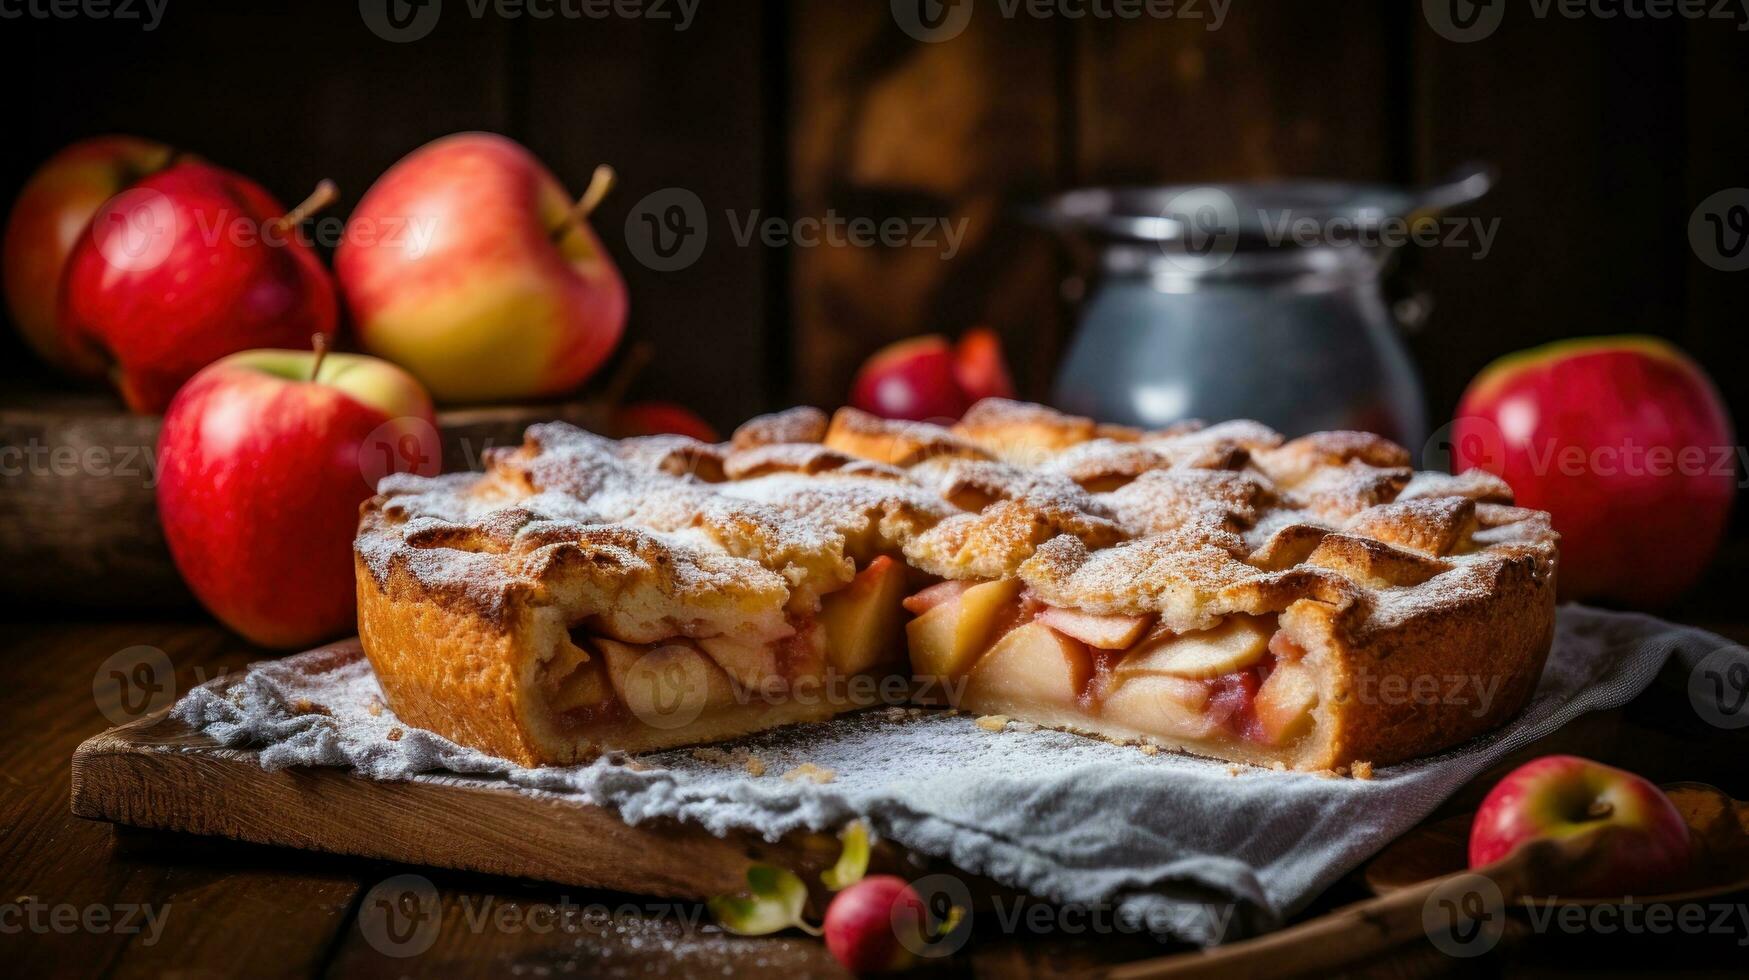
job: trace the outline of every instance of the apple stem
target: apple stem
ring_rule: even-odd
[[[312,336],[312,345],[315,355],[314,362],[310,374],[309,381],[314,382],[316,381],[330,346],[328,336],[324,333],[317,333]]]
[[[331,179],[323,178],[308,197],[284,215],[274,220],[270,226],[276,233],[281,233],[301,223],[315,213],[332,203],[338,196],[337,186]]]
[[[582,195],[551,234],[554,239],[558,239],[568,232],[573,226],[585,220],[612,189],[618,177],[612,166],[601,164],[594,170],[590,183]]]

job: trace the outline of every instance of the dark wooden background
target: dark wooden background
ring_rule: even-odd
[[[995,0],[978,0],[968,30],[947,43],[921,44],[897,28],[887,0],[703,1],[687,31],[670,21],[474,16],[469,0],[448,0],[433,32],[408,44],[373,35],[353,0],[169,1],[159,28],[92,20],[0,20],[0,77],[9,92],[0,193],[6,199],[54,148],[81,136],[116,130],[160,137],[254,176],[285,200],[297,199],[324,175],[339,181],[342,214],[384,168],[427,139],[471,127],[505,132],[529,145],[576,190],[602,160],[623,176],[596,223],[631,285],[631,332],[658,350],[637,391],[687,402],[720,425],[796,400],[837,404],[860,358],[892,338],[989,322],[1006,337],[1027,394],[1044,395],[1067,322],[1057,286],[1066,264],[1052,244],[1009,218],[1011,203],[1074,184],[1318,176],[1406,183],[1429,179],[1470,158],[1495,162],[1504,178],[1473,214],[1500,220],[1498,241],[1484,260],[1457,249],[1413,249],[1405,264],[1437,297],[1434,318],[1413,341],[1436,422],[1450,411],[1467,379],[1495,355],[1558,337],[1630,331],[1667,335],[1707,364],[1741,419],[1749,419],[1740,338],[1749,274],[1712,271],[1690,252],[1685,227],[1696,204],[1717,189],[1749,184],[1749,36],[1737,21],[1538,18],[1514,3],[1494,36],[1460,45],[1431,30],[1418,1],[1234,0],[1218,31],[1206,20],[1004,19]],[[842,215],[967,217],[970,240],[952,261],[921,248],[777,248],[737,244],[725,214],[797,217],[830,210]],[[710,230],[702,258],[681,271],[653,272],[626,247],[625,219],[643,196],[667,187],[689,188],[705,203]],[[15,381],[36,381],[43,371],[10,336],[3,360]]]

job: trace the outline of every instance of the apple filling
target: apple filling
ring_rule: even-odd
[[[1178,634],[1158,626],[1151,616],[1097,614],[1045,605],[1014,580],[986,582],[944,582],[908,598],[905,606],[917,614],[907,628],[912,665],[921,689],[941,692],[936,700],[980,713],[1009,715],[1046,724],[1124,738],[1151,737],[1178,745],[1247,743],[1269,753],[1290,747],[1313,728],[1319,693],[1316,674],[1302,662],[1306,651],[1278,626],[1276,616],[1231,615],[1211,630]]]
[[[728,723],[766,714],[776,724],[821,717],[883,701],[888,695],[874,683],[856,683],[903,673],[904,602],[908,589],[906,566],[885,556],[870,561],[846,587],[823,596],[816,614],[791,617],[786,635],[772,640],[750,640],[729,636],[674,636],[652,643],[634,643],[607,635],[593,617],[570,628],[555,655],[541,665],[540,687],[549,716],[576,735],[623,728],[630,719],[666,732],[696,724],[706,738],[716,719]]]

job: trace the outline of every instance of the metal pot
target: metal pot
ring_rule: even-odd
[[[1394,313],[1382,283],[1395,251],[1391,243],[1444,209],[1482,197],[1494,181],[1489,168],[1471,165],[1440,184],[1418,189],[1308,181],[1124,189],[1092,188],[1062,193],[1031,215],[1060,233],[1081,259],[1082,275],[1067,285],[1071,299],[1079,299],[1078,327],[1057,379],[1053,398],[1061,409],[1112,421],[1155,427],[1186,418],[1253,418],[1290,435],[1328,429],[1365,429],[1417,447],[1427,436],[1423,393],[1402,338],[1400,318],[1415,319],[1428,303],[1401,304]]]

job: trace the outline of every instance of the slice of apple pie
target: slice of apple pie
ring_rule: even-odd
[[[1551,643],[1557,540],[1544,513],[1514,507],[1504,482],[1476,470],[1459,476],[1413,472],[1403,448],[1363,432],[1323,432],[1289,441],[1257,423],[1187,424],[1156,432],[1109,426],[1030,404],[986,399],[951,428],[800,408],[751,420],[720,446],[673,435],[611,441],[560,423],[533,426],[520,448],[491,451],[483,474],[390,477],[365,507],[356,547],[360,637],[392,709],[406,721],[525,764],[577,762],[606,749],[637,751],[704,743],[886,702],[935,704],[1239,762],[1317,769],[1396,761],[1447,747],[1502,723],[1530,697]]]

